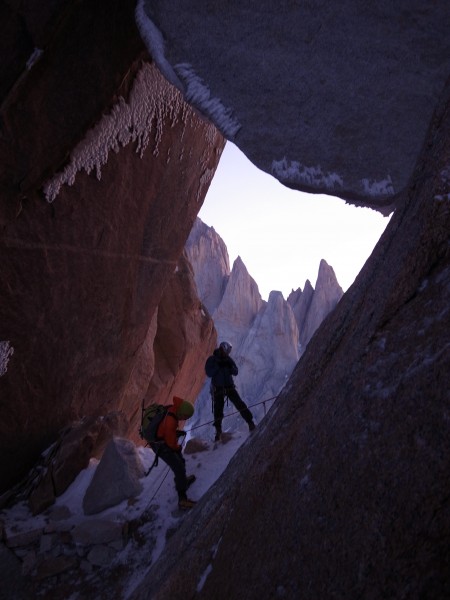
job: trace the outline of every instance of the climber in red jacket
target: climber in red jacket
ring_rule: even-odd
[[[182,447],[178,442],[178,438],[180,437],[179,422],[186,420],[192,416],[194,412],[194,408],[192,404],[174,395],[173,400],[173,405],[169,406],[167,413],[158,427],[157,432],[157,442],[150,444],[155,453],[170,467],[174,474],[175,487],[178,494],[179,501],[178,504],[180,509],[191,509],[196,503],[187,497],[187,488],[196,480],[194,475],[187,476],[186,471],[185,460],[182,454]]]

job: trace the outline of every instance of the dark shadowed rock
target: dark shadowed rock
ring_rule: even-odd
[[[0,541],[0,576],[2,583],[0,587],[0,600],[15,600],[19,599],[27,600],[31,600],[36,597],[34,588],[30,580],[22,576],[22,562]]]
[[[80,523],[74,527],[71,533],[74,542],[82,546],[88,546],[96,544],[107,544],[121,539],[123,535],[123,524],[99,518],[94,518]]]
[[[201,0],[174,0],[169,4],[163,0],[143,0],[139,18],[143,30],[149,18],[166,42],[163,46],[153,37],[158,63],[168,79],[183,89],[187,97],[214,121],[257,166],[294,189],[329,193],[385,211],[396,203],[395,195],[405,190],[425,138],[429,121],[440,97],[450,70],[449,38],[450,10],[448,3],[425,3],[421,0],[411,0],[406,3],[381,0],[375,5],[344,0],[337,10],[335,2],[319,0],[285,3],[281,6],[268,0],[258,2],[233,0],[224,5],[216,0],[206,3]]]
[[[26,479],[19,487],[19,492],[31,485],[31,493],[25,493],[28,497],[28,503],[33,514],[38,514],[53,504],[56,497],[64,493],[80,472],[88,466],[91,457],[100,457],[106,445],[114,435],[124,435],[129,427],[128,421],[123,413],[114,412],[102,417],[84,419],[65,429],[60,435],[57,441],[43,455],[37,469],[33,469]]]

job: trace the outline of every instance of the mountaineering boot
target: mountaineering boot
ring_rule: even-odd
[[[188,510],[194,507],[196,503],[196,502],[186,497],[182,498],[180,498],[178,504],[179,509],[184,510]]]
[[[190,475],[186,477],[187,487],[188,488],[195,482],[196,478],[196,476],[194,475]]]
[[[215,440],[213,441],[217,441],[216,442],[221,440],[222,431],[220,429],[216,429]]]
[[[256,426],[254,422],[252,421],[251,420],[248,424],[249,430],[250,432],[254,430]]]

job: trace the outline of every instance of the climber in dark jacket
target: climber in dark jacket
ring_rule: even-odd
[[[207,360],[205,364],[205,371],[207,376],[211,378],[211,390],[213,401],[214,426],[216,430],[215,440],[220,441],[222,432],[222,425],[225,397],[228,397],[233,404],[247,423],[251,432],[255,427],[253,420],[253,415],[239,395],[235,387],[233,376],[238,375],[238,368],[233,359],[229,356],[232,348],[231,343],[223,341],[219,346]]]

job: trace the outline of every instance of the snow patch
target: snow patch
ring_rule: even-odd
[[[446,165],[441,171],[440,174],[442,182],[447,186],[450,182],[450,165]],[[450,199],[450,193],[446,193],[442,194],[439,194],[434,196],[434,200],[435,200],[439,202],[445,201],[449,201]]]
[[[201,576],[199,582],[197,586],[196,591],[199,592],[201,591],[207,578],[212,571],[212,564],[210,563],[205,570]]]
[[[27,61],[26,66],[27,70],[31,70],[31,69],[34,65],[40,58],[43,52],[43,50],[38,48],[35,48],[29,59]]]
[[[418,289],[419,292],[421,292],[425,290],[428,286],[428,279],[424,279],[421,283]]]
[[[447,166],[440,172],[441,178],[444,183],[449,183],[450,181],[450,165]]]
[[[289,161],[285,158],[279,161],[273,160],[271,169],[273,175],[283,183],[300,183],[319,188],[336,189],[336,187],[343,187],[343,181],[342,177],[335,173],[323,173],[321,165],[308,167],[296,161]]]
[[[439,202],[448,201],[450,200],[450,193],[446,193],[448,194],[439,195],[435,195],[433,199]]]
[[[380,338],[376,343],[376,347],[378,347],[378,349],[384,352],[386,348],[386,338],[384,337],[382,338]]]
[[[212,571],[213,569],[212,562],[208,564],[208,565],[202,574],[197,585],[196,590],[198,593],[202,590],[207,578]],[[212,560],[214,560],[221,542],[222,538],[220,538],[218,542],[212,548]]]
[[[14,352],[14,348],[11,346],[9,341],[0,341],[0,377],[4,375],[7,371],[7,366],[10,359]]]

